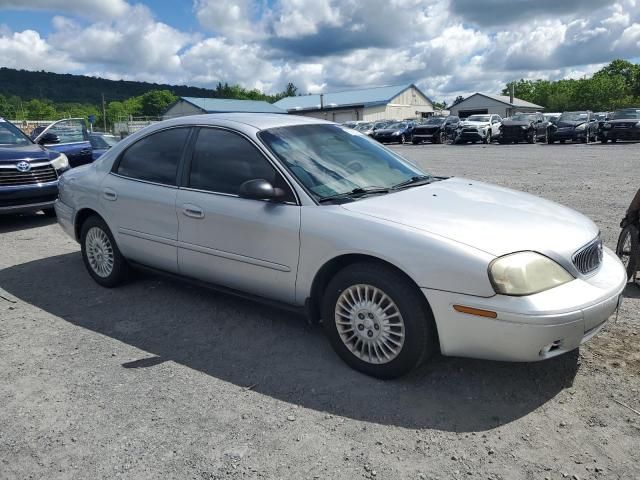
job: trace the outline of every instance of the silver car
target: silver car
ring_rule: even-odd
[[[93,164],[67,171],[60,179],[57,215],[61,227],[81,244],[83,261],[95,282],[110,288],[124,281],[131,266],[141,265],[307,310],[313,320],[322,321],[334,350],[353,368],[382,379],[403,375],[439,350],[442,354],[508,361],[540,361],[574,349],[597,333],[617,307],[627,279],[618,257],[602,245],[597,225],[569,208],[523,193],[463,178],[434,177],[357,131],[312,118],[261,114],[223,114],[179,118],[152,125],[118,143]]]

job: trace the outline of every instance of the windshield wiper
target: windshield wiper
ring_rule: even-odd
[[[414,176],[409,179],[399,183],[391,187],[392,190],[395,190],[411,186],[424,185],[432,182],[436,180],[434,177],[427,175],[417,175],[419,176]]]
[[[346,198],[356,198],[371,194],[382,194],[389,193],[389,188],[379,187],[356,187],[350,191],[327,196],[323,197],[318,200],[319,203],[323,203],[335,200],[338,200]]]

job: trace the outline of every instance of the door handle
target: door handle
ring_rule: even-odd
[[[183,207],[183,211],[182,209],[184,215],[192,218],[201,219],[205,217],[203,210],[199,207],[195,205],[191,204],[184,204]]]
[[[104,191],[103,189],[103,194],[104,198],[110,201],[115,201],[117,198],[117,193],[114,191],[110,189],[105,189]]]

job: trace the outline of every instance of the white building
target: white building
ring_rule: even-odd
[[[474,93],[457,104],[450,107],[451,114],[463,118],[473,114],[497,114],[504,118],[512,115],[517,112],[536,112],[543,111],[544,107],[514,97],[481,93]]]
[[[336,122],[342,122],[356,120],[373,121],[387,119],[395,119],[399,120],[431,116],[434,112],[433,103],[422,91],[412,84],[389,86],[320,94],[287,97],[273,104],[291,114],[310,116]]]

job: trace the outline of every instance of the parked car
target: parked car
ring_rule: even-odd
[[[499,137],[501,124],[502,120],[500,116],[496,114],[474,114],[460,121],[458,125],[455,143],[465,143],[470,141],[474,143],[481,141],[486,144]]]
[[[543,113],[543,115],[544,119],[550,123],[555,124],[561,115],[561,113]]]
[[[35,142],[49,149],[63,153],[67,156],[71,167],[75,167],[93,162],[93,152],[84,120],[80,118],[71,118],[57,121],[48,126],[37,135],[34,139]]]
[[[549,127],[550,123],[546,121],[541,113],[516,113],[508,119],[503,119],[501,125],[499,143],[503,144],[508,143],[515,143],[522,142],[535,143],[538,141],[543,141],[547,142],[549,137]]]
[[[356,128],[356,130],[366,135],[371,136],[373,135],[374,129],[375,124],[372,122],[365,122],[361,124],[359,124]]]
[[[34,142],[18,128],[9,122],[0,118],[0,214],[7,214],[38,211],[42,210],[46,215],[51,216],[55,215],[53,205],[58,193],[58,177],[69,168],[68,158],[62,153],[48,150]]]
[[[549,143],[554,143],[557,141],[564,143],[568,140],[575,142],[577,141],[585,143],[588,141],[596,141],[598,133],[598,120],[592,111],[577,111],[575,112],[564,112],[555,123],[550,126],[549,131]]]
[[[626,108],[614,112],[606,122],[602,126],[599,135],[600,141],[603,143],[610,141],[615,143],[619,140],[640,140],[640,108]]]
[[[120,139],[112,134],[97,132],[91,132],[89,135],[89,139],[92,149],[92,157],[93,161],[94,161],[107,151],[110,148],[117,144]]]
[[[398,143],[402,144],[411,140],[412,131],[414,127],[413,122],[397,122],[386,125],[383,128],[375,129],[373,133],[373,138],[382,143]]]
[[[287,304],[322,322],[334,349],[351,367],[373,376],[390,379],[406,373],[439,349],[443,354],[510,361],[534,361],[547,359],[574,349],[594,336],[616,308],[627,280],[624,267],[613,252],[603,247],[598,227],[581,213],[531,195],[467,179],[432,176],[364,135],[318,119],[297,116],[239,113],[182,117],[157,123],[122,140],[92,165],[73,169],[61,176],[57,218],[64,231],[80,243],[83,261],[91,277],[102,286],[113,287],[124,281],[131,265],[142,265],[218,285],[224,289]]]
[[[414,127],[412,134],[412,144],[418,144],[424,141],[429,141],[432,143],[445,143],[447,134],[453,134],[459,125],[459,118],[456,116],[435,116],[427,119],[421,124]]]

